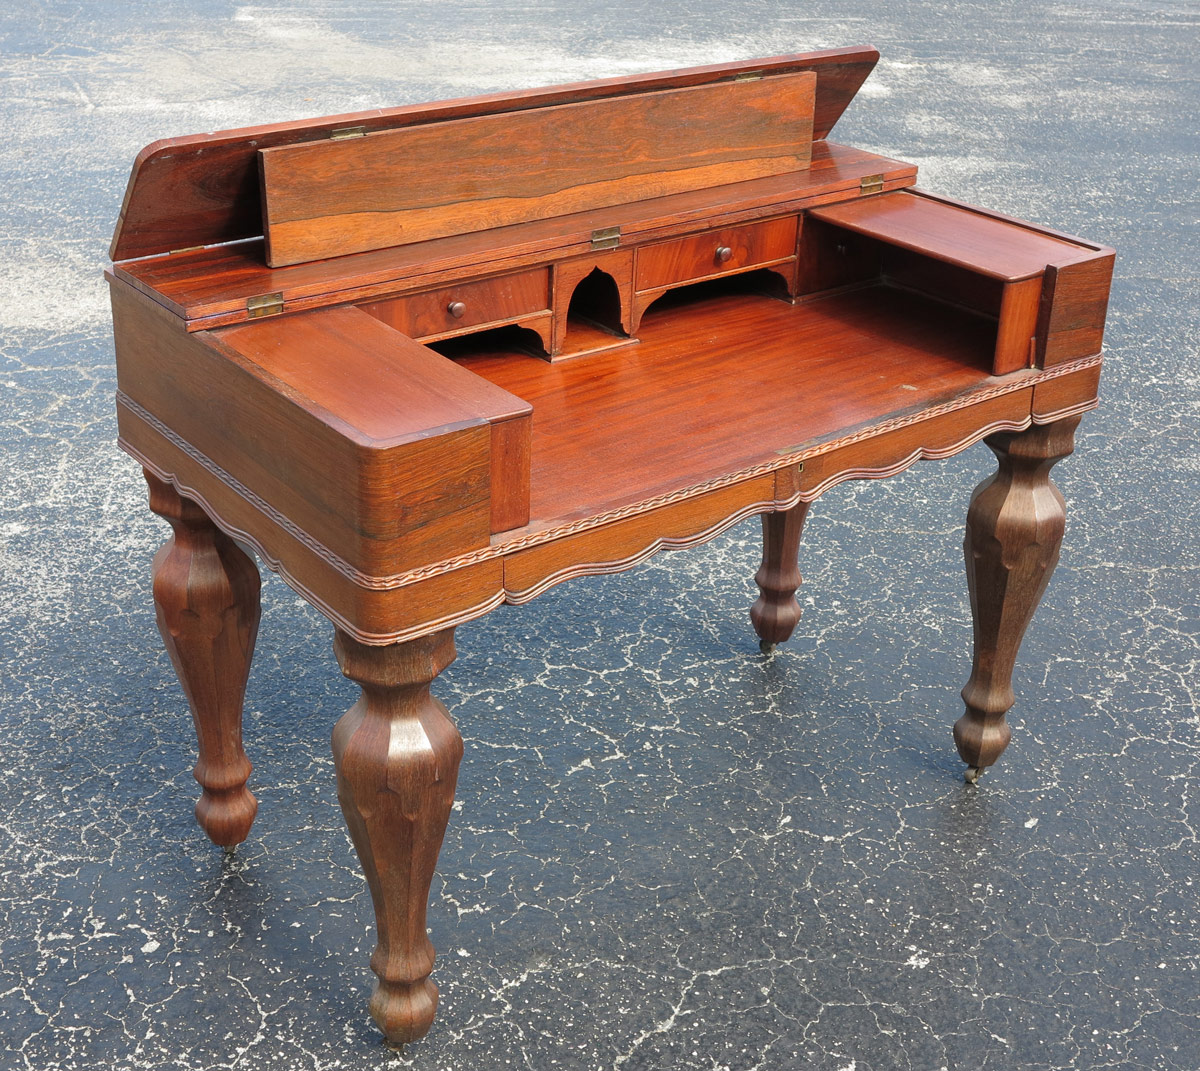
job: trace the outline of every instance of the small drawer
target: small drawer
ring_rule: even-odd
[[[647,246],[638,250],[635,288],[639,291],[648,291],[787,259],[795,255],[798,223],[795,215],[745,226],[731,227]]]
[[[481,280],[468,280],[437,289],[364,304],[359,307],[371,315],[416,340],[444,337],[482,324],[509,321],[549,308],[549,270],[540,268]]]

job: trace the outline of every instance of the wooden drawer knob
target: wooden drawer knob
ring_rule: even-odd
[[[466,311],[466,305],[461,301],[452,301],[447,307],[447,312],[454,318],[459,319],[463,317]]]
[[[731,247],[725,246],[718,246],[715,253],[715,259],[718,264],[722,264],[728,262],[731,258],[733,254]]]

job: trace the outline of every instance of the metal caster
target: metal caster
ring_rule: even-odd
[[[981,767],[969,766],[966,771],[964,777],[966,782],[970,784],[977,784],[980,778],[986,770],[986,767]]]
[[[769,640],[761,639],[759,644],[760,650],[763,654],[768,655],[774,653],[777,648],[777,644]]]

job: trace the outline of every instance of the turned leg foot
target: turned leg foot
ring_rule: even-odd
[[[964,550],[974,625],[974,656],[971,676],[962,693],[967,710],[954,727],[954,737],[960,756],[968,764],[967,781],[974,783],[986,768],[996,762],[1012,734],[1005,717],[1014,702],[1011,678],[1020,643],[1057,562],[1065,525],[1064,500],[1049,475],[1053,464],[1072,453],[1074,431],[1081,418],[1073,417],[1017,433],[1002,432],[985,440],[999,461],[998,471],[975,489],[968,514]]]
[[[455,657],[452,628],[411,642],[379,647],[362,645],[339,630],[334,648],[343,673],[362,687],[362,697],[339,721],[332,736],[339,800],[371,891],[375,913],[378,943],[370,962],[378,981],[368,1007],[391,1044],[398,1045],[425,1036],[434,1019],[439,993],[430,977],[435,955],[425,924],[430,886],[453,801],[459,764],[463,753],[462,739],[442,704],[430,695],[430,683]]]
[[[801,616],[801,609],[795,597],[802,580],[798,565],[799,547],[804,523],[810,504],[802,502],[788,510],[762,514],[763,542],[763,559],[755,578],[761,594],[750,610],[751,621],[760,639],[760,647],[766,654],[790,637]]]
[[[198,504],[179,495],[172,486],[146,471],[151,509],[170,523],[174,533],[157,553],[153,565],[153,589],[158,627],[189,702],[198,739],[199,757],[193,772],[203,791],[195,811],[197,821],[214,843],[230,849],[247,837],[257,810],[257,800],[245,786],[252,768],[243,750],[241,728],[243,700],[259,622],[259,574],[252,560],[226,535],[215,527]]]

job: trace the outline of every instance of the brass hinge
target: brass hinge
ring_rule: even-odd
[[[736,82],[753,81],[761,80],[763,77],[763,71],[752,71],[740,73],[735,75],[733,80]]]
[[[614,248],[619,246],[621,231],[619,226],[613,226],[593,231],[591,237],[591,249],[596,250]]]
[[[284,301],[282,291],[255,296],[247,299],[246,306],[247,313],[250,318],[258,318],[273,315],[283,311]]]
[[[366,126],[360,125],[356,126],[337,129],[330,132],[329,136],[330,140],[340,140],[365,136],[367,132]]]
[[[870,175],[862,178],[860,182],[860,194],[870,194],[879,193],[883,191],[884,175]]]
[[[200,250],[206,247],[202,244],[170,250],[170,255],[174,255],[187,253]]]

